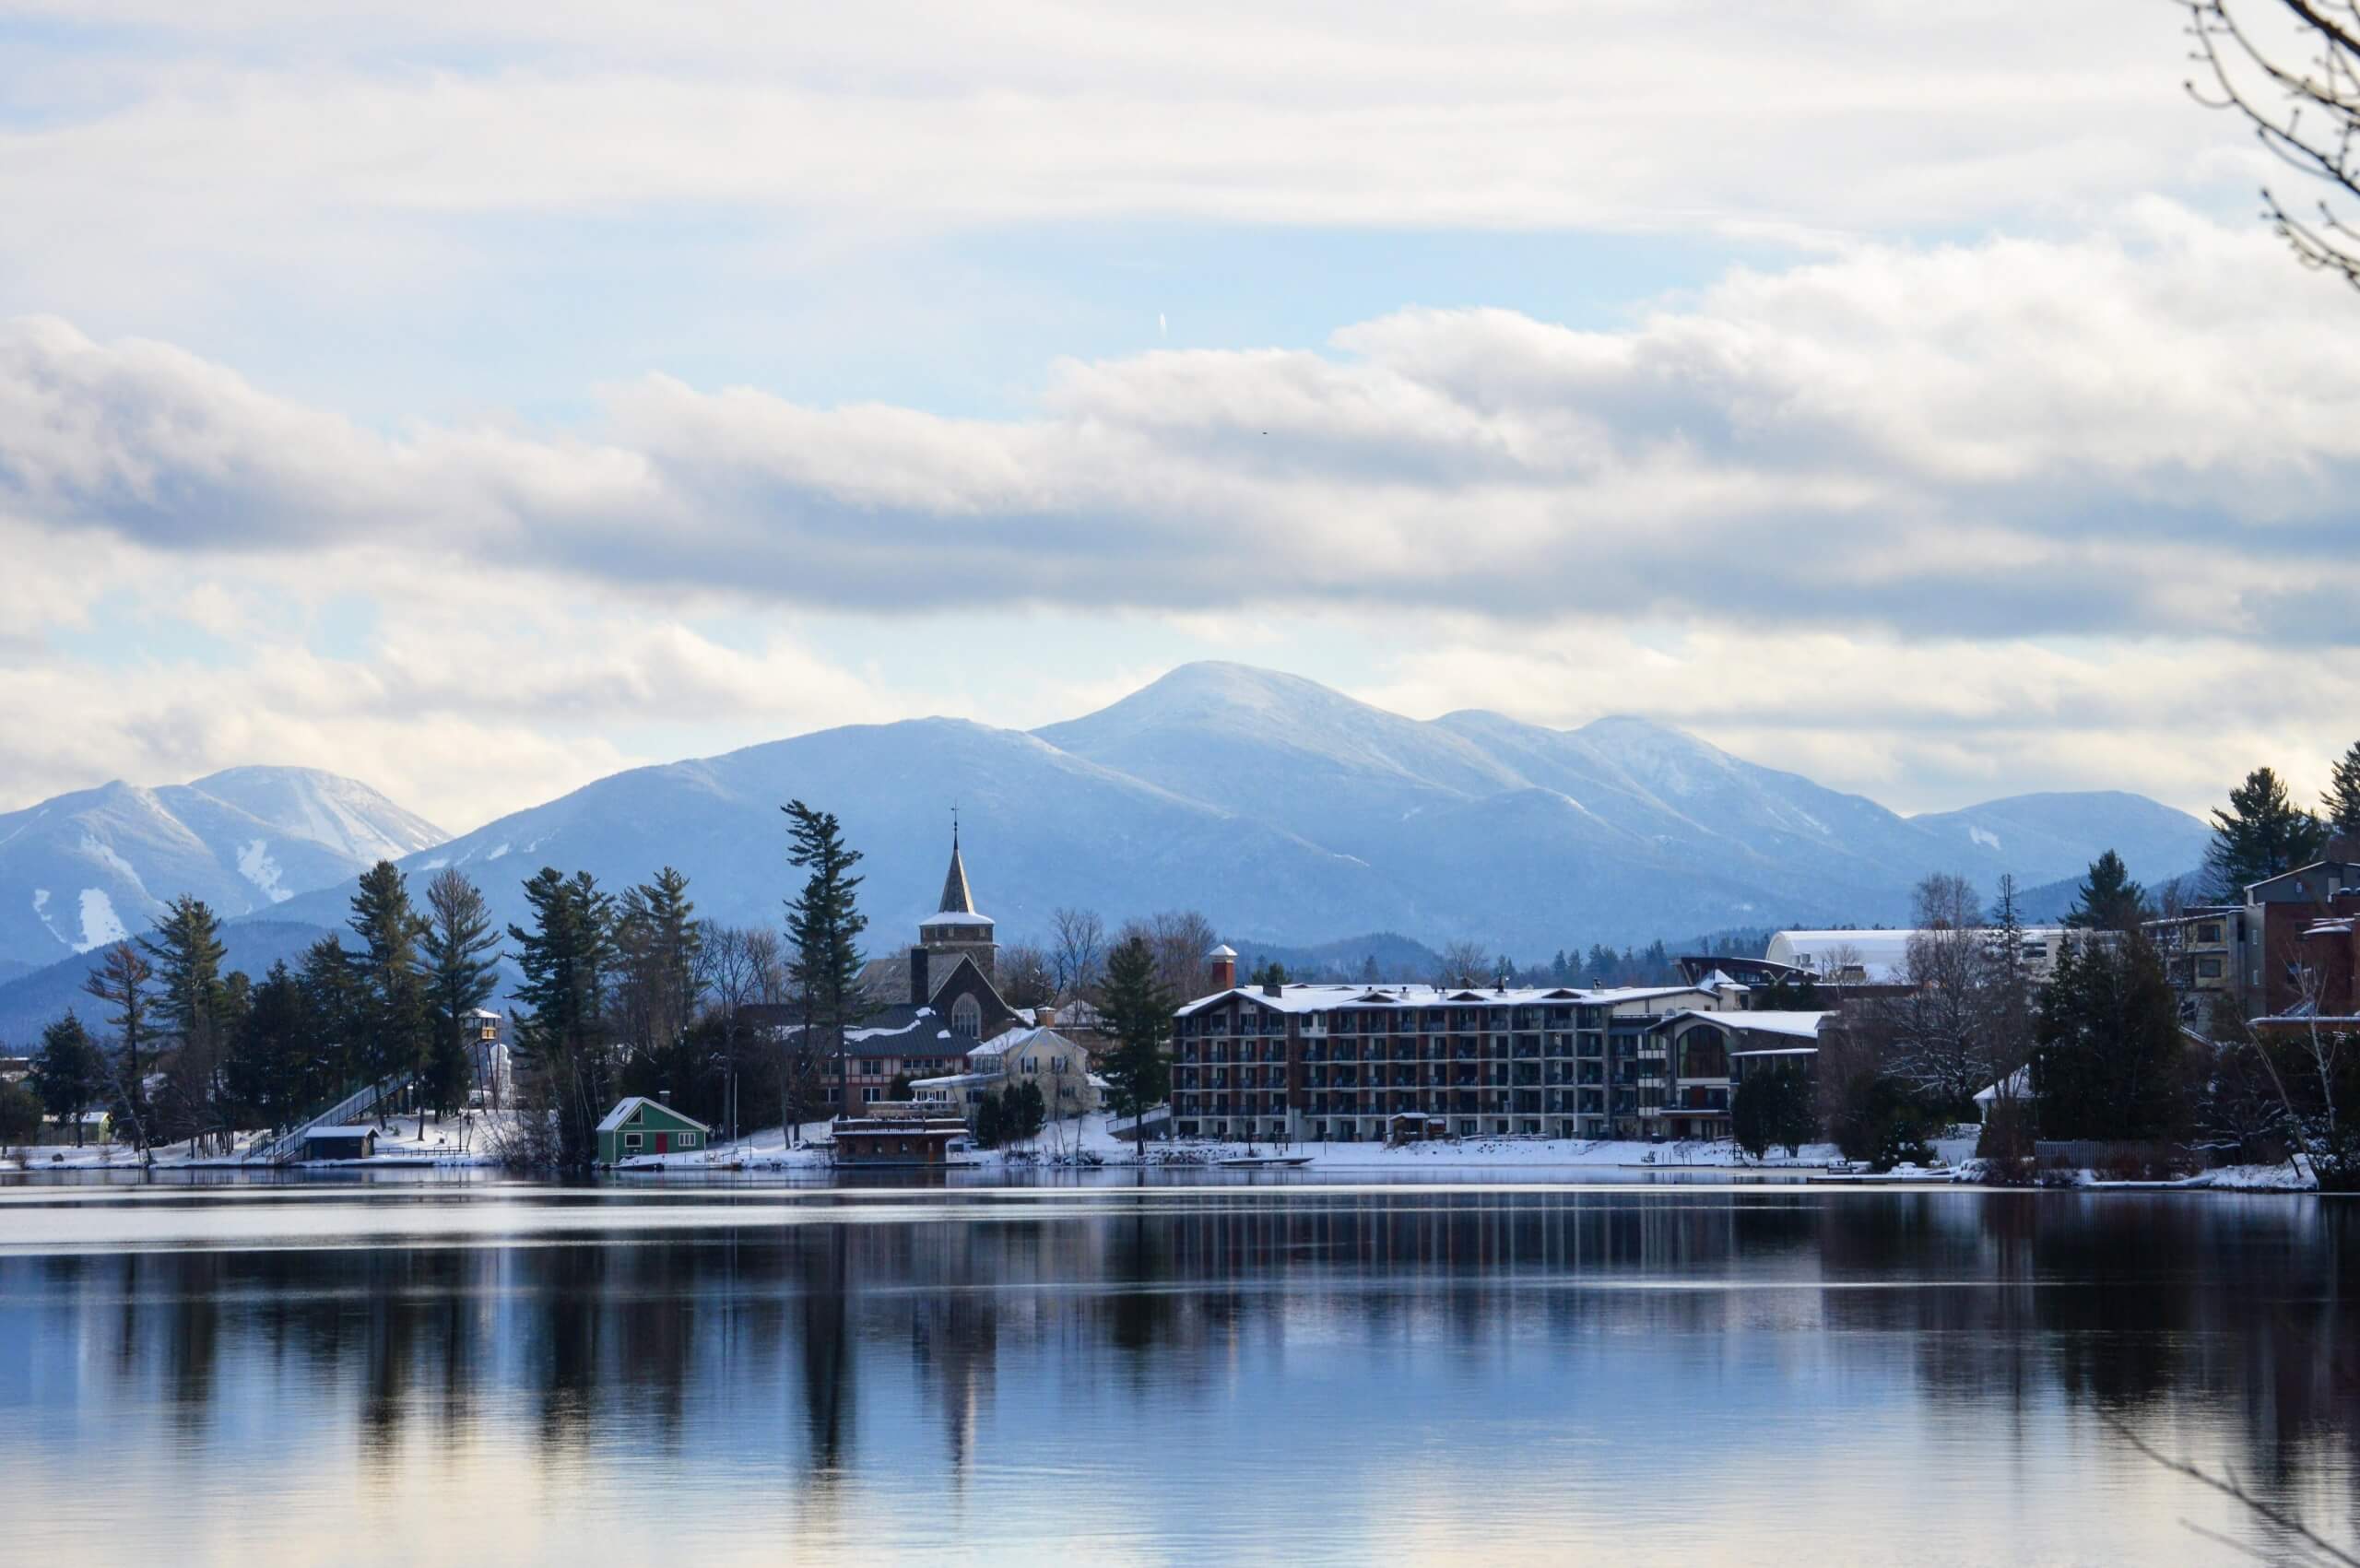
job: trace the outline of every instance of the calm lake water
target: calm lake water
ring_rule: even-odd
[[[2138,1454],[2115,1421],[2351,1544],[2360,1533],[2360,1206],[2277,1195],[2000,1193],[1712,1185],[1084,1187],[950,1191],[571,1189],[453,1181],[365,1186],[0,1189],[0,1452],[9,1502],[0,1560],[47,1564],[1016,1562],[2085,1563],[2248,1562],[2289,1544],[2247,1510]]]

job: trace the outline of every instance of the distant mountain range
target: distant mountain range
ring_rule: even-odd
[[[172,897],[186,892],[203,898],[225,917],[266,912],[301,893],[349,879],[379,858],[407,856],[443,842],[447,834],[359,782],[315,770],[259,766],[232,769],[186,784],[148,788],[114,782],[0,817],[0,962],[36,968],[151,926]]]
[[[51,961],[152,916],[163,897],[186,889],[230,914],[266,913],[277,925],[340,926],[357,870],[384,853],[415,875],[455,864],[477,878],[503,920],[523,918],[521,882],[546,864],[626,884],[669,864],[689,874],[701,914],[732,923],[775,925],[794,882],[779,805],[796,796],[838,812],[863,862],[872,948],[905,943],[938,892],[955,803],[979,905],[998,920],[1003,942],[1045,933],[1056,906],[1093,907],[1108,918],[1193,906],[1229,937],[1268,947],[1320,945],[1362,932],[1399,931],[1429,945],[1470,938],[1523,959],[1599,941],[1619,945],[1733,927],[1901,922],[1913,883],[1931,870],[1961,871],[1988,891],[2004,871],[2028,888],[2074,877],[2109,846],[2141,877],[2160,881],[2199,864],[2209,834],[2197,819],[2129,793],[2034,794],[1916,818],[1732,756],[1677,729],[1626,716],[1559,731],[1475,710],[1412,721],[1298,678],[1232,664],[1189,664],[1100,712],[1026,734],[944,718],[835,728],[707,759],[630,770],[450,840],[352,781],[279,769],[242,769],[174,790],[98,789],[0,819],[0,960]],[[20,1032],[38,976],[0,986],[0,1034]],[[18,835],[42,847],[20,861]]]

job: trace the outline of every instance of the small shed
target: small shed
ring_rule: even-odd
[[[302,1158],[313,1161],[366,1160],[375,1154],[376,1130],[372,1126],[324,1126],[313,1127],[305,1134]]]
[[[597,1161],[610,1165],[640,1156],[697,1150],[708,1147],[711,1130],[703,1124],[654,1100],[633,1096],[620,1101],[597,1126]]]

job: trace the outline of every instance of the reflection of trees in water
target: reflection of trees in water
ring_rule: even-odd
[[[170,1398],[180,1421],[199,1428],[227,1401],[286,1397],[288,1367],[364,1431],[364,1452],[392,1455],[404,1438],[466,1429],[497,1401],[532,1413],[544,1449],[580,1451],[600,1436],[671,1449],[704,1422],[737,1422],[740,1444],[773,1443],[804,1474],[802,1517],[810,1524],[858,1463],[864,1373],[889,1386],[902,1366],[937,1418],[952,1473],[976,1457],[1009,1365],[1076,1401],[1127,1388],[1132,1404],[1221,1397],[1239,1350],[1308,1330],[1384,1353],[1439,1346],[1469,1361],[1508,1354],[1516,1339],[1774,1332],[1893,1336],[1890,1353],[1927,1393],[2001,1441],[2059,1399],[2136,1420],[2193,1394],[2237,1417],[2244,1470],[2267,1486],[2291,1487],[2317,1456],[2347,1456],[2355,1444],[2351,1278],[2360,1224],[2342,1205],[2274,1197],[1918,1193],[1828,1194],[1780,1188],[1556,1194],[1407,1188],[1368,1193],[1164,1194],[1077,1219],[997,1208],[974,1221],[820,1224],[545,1247],[123,1255],[0,1262],[0,1327],[73,1356],[93,1348],[125,1393]]]

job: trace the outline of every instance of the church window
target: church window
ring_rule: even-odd
[[[971,1039],[980,1036],[980,1006],[972,996],[962,996],[954,1001],[951,1010],[951,1027],[953,1034]]]

